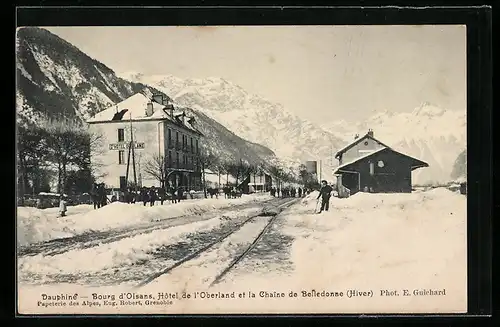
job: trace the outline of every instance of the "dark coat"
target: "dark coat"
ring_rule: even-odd
[[[319,199],[320,197],[327,198],[331,196],[331,192],[333,191],[332,187],[329,185],[324,185],[326,186],[322,186],[319,192],[321,192],[320,193],[317,198]]]

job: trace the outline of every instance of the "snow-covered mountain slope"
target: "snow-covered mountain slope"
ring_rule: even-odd
[[[345,144],[352,142],[356,132],[363,136],[370,127],[374,132],[375,138],[399,151],[427,162],[430,167],[416,170],[414,174],[415,183],[446,182],[453,178],[451,174],[457,156],[466,149],[466,112],[447,110],[440,108],[429,103],[424,103],[409,113],[392,113],[387,111],[376,113],[365,121],[354,123],[342,121],[330,122],[322,127],[344,137]]]
[[[41,117],[78,117],[86,119],[116,103],[121,101],[146,88],[158,92],[162,92],[153,87],[125,80],[117,76],[112,69],[93,59],[68,42],[44,29],[38,28],[22,28],[17,31],[17,50],[16,63],[17,69],[16,94],[18,123],[36,124]],[[191,114],[195,115],[200,131],[207,136],[204,140],[204,146],[219,158],[223,160],[241,159],[253,163],[269,162],[270,158],[274,158],[274,153],[269,149],[263,146],[249,142],[230,131],[217,121],[197,110],[192,110]]]
[[[274,151],[281,160],[281,165],[287,167],[301,163],[307,160],[325,160],[325,171],[330,165],[332,152],[342,146],[342,140],[318,126],[286,111],[281,104],[274,103],[258,95],[250,94],[240,86],[219,77],[200,79],[190,78],[184,79],[170,75],[157,75],[149,76],[134,72],[128,72],[119,75],[125,79],[154,86],[168,94],[178,103],[195,108],[220,122],[238,135],[253,142],[265,145]]]
[[[52,117],[63,116],[79,116],[83,118],[88,118],[112,104],[134,94],[143,89],[144,85],[137,83],[131,83],[116,76],[111,69],[90,57],[71,44],[44,29],[28,27],[18,29],[16,38],[17,98],[18,102],[17,111],[19,115],[32,121],[41,115]]]

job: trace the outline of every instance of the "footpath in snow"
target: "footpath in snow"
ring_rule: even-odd
[[[272,198],[267,194],[255,194],[251,195],[244,195],[240,198],[232,199],[225,199],[224,197],[192,200],[187,200],[174,204],[165,201],[162,206],[157,201],[155,206],[145,206],[141,203],[131,204],[116,202],[96,210],[91,205],[83,205],[68,207],[68,217],[58,217],[58,208],[39,209],[31,207],[17,207],[17,242],[18,246],[28,245],[34,243],[60,238],[69,237],[92,231],[103,231],[135,225],[160,219],[165,219],[189,215],[201,215],[207,212],[231,207],[237,205],[268,200]]]

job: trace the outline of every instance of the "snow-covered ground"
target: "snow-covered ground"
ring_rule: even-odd
[[[244,195],[240,198],[234,199],[215,198],[187,200],[174,204],[167,202],[162,205],[148,206],[144,207],[142,203],[130,204],[115,202],[95,211],[91,205],[82,205],[68,207],[67,217],[58,217],[58,208],[39,209],[31,207],[17,207],[17,245],[25,245],[65,237],[69,237],[91,231],[103,231],[115,228],[121,228],[151,221],[189,215],[198,215],[215,210],[257,201],[262,201],[272,198],[267,194],[255,194],[253,195]]]
[[[122,239],[118,241],[84,249],[77,249],[51,256],[45,256],[41,254],[30,256],[24,256],[18,259],[18,275],[22,280],[25,276],[36,275],[42,278],[39,282],[43,282],[43,276],[49,276],[46,281],[50,283],[50,277],[58,274],[75,276],[115,270],[120,269],[154,259],[154,251],[161,247],[165,247],[185,241],[189,234],[207,232],[212,230],[229,220],[239,217],[249,217],[260,213],[259,208],[248,208],[248,209],[229,212],[219,217],[164,229],[155,230],[150,233],[141,234],[133,237]],[[163,260],[160,267],[151,267],[159,269],[174,264],[175,260]],[[158,270],[148,271],[143,270],[144,276],[154,273]]]
[[[409,289],[446,289],[447,297],[388,297],[373,299],[360,299],[356,301],[335,301],[334,308],[329,301],[314,301],[314,307],[303,307],[303,302],[298,301],[286,304],[278,303],[271,311],[278,311],[286,307],[311,312],[359,312],[358,310],[371,312],[395,310],[401,312],[466,311],[467,268],[466,197],[456,192],[452,192],[442,187],[427,191],[408,194],[375,194],[359,193],[347,199],[332,198],[329,212],[313,215],[317,194],[313,193],[303,200],[295,213],[284,217],[283,234],[294,237],[289,256],[295,268],[287,275],[270,271],[257,275],[255,266],[248,262],[221,286],[224,290],[233,289],[237,280],[244,281],[245,285],[258,285],[259,289],[285,290],[337,290],[345,293],[346,289],[371,290],[378,293],[382,290],[396,290]]]
[[[224,267],[233,255],[242,251],[238,244],[249,243],[245,238],[228,239],[225,248],[218,248],[190,263],[193,271],[181,269],[179,273],[165,275],[139,289],[132,290],[125,283],[121,286],[92,288],[66,284],[35,286],[23,285],[20,291],[24,298],[39,298],[42,291],[48,294],[75,293],[85,294],[110,292],[117,295],[124,291],[139,294],[153,294],[157,298],[158,292],[191,293],[191,299],[175,299],[169,304],[112,307],[103,305],[92,307],[41,308],[32,303],[24,305],[39,312],[113,313],[293,313],[462,312],[466,310],[466,269],[466,196],[442,188],[425,191],[417,191],[411,194],[371,194],[359,193],[347,199],[332,198],[329,212],[314,214],[317,193],[313,193],[278,216],[271,239],[287,238],[292,240],[280,256],[250,255],[233,269],[219,284],[209,288],[209,283]],[[89,273],[147,259],[147,251],[163,243],[171,244],[182,240],[187,231],[205,231],[219,224],[221,220],[234,218],[229,217],[192,224],[160,234],[140,235],[119,245],[110,245],[84,253],[73,253],[53,259],[47,258],[27,259],[21,262],[23,271],[33,273],[45,269],[53,273],[83,270]],[[446,296],[402,296],[402,290],[431,289],[446,290]],[[314,291],[343,292],[343,297],[302,297],[302,291]],[[200,298],[200,292],[235,292],[235,299]],[[373,297],[346,297],[349,289],[372,291]],[[264,224],[260,222],[246,227],[251,239]],[[379,296],[382,290],[399,291],[399,296]],[[287,257],[291,269],[278,269],[284,260],[277,257]],[[260,292],[283,293],[285,297],[266,297]],[[80,267],[70,260],[86,262],[88,267]],[[290,292],[296,292],[298,297],[289,297]],[[272,253],[271,248],[265,248],[267,254]],[[257,297],[248,297],[252,291]]]

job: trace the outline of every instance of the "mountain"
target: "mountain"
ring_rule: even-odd
[[[273,150],[281,160],[281,165],[285,167],[295,166],[307,160],[324,160],[323,168],[325,172],[329,170],[333,150],[334,151],[342,146],[342,140],[319,126],[288,112],[281,104],[272,102],[258,95],[249,93],[239,85],[219,77],[212,77],[200,79],[192,78],[185,79],[169,75],[154,75],[150,76],[135,72],[128,72],[120,74],[120,76],[133,82],[145,83],[161,90],[170,95],[177,103],[191,107],[215,119],[223,124],[238,135],[250,141],[264,145]]]
[[[399,151],[427,162],[430,167],[416,170],[414,174],[414,182],[419,183],[442,183],[453,179],[452,172],[456,158],[466,147],[466,111],[447,110],[426,102],[410,112],[402,113],[393,113],[386,111],[376,113],[364,121],[358,122],[349,122],[343,121],[331,122],[322,126],[327,130],[334,131],[343,137],[345,144],[352,141],[356,133],[363,135],[370,127],[374,132],[375,138]]]
[[[121,101],[146,88],[162,93],[161,91],[141,83],[130,82],[117,76],[114,71],[98,61],[90,57],[68,42],[44,29],[38,28],[22,28],[17,31],[16,45],[17,49],[16,63],[17,75],[17,115],[19,123],[36,123],[43,117],[79,117],[84,120],[116,103]],[[200,131],[206,135],[205,144],[214,154],[224,159],[239,158],[252,163],[268,162],[275,157],[274,153],[269,149],[261,145],[246,141],[226,128],[217,121],[197,110],[191,110],[197,121]]]
[[[455,180],[458,180],[466,178],[467,172],[467,150],[464,150],[459,154],[454,163],[452,172],[451,174],[451,178]]]

